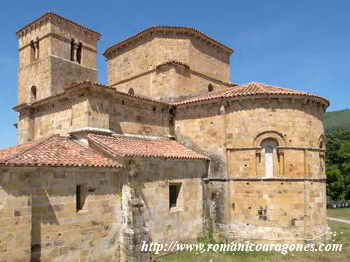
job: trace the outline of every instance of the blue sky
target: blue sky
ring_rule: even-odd
[[[103,36],[99,43],[98,70],[99,68],[99,82],[106,83],[106,67],[102,53],[109,46],[150,26],[157,25],[173,25],[193,27],[233,48],[235,52],[231,57],[231,81],[237,83],[252,81],[258,81],[289,88],[307,91],[326,97],[332,102],[328,111],[350,108],[349,96],[350,70],[350,35],[349,31],[350,21],[350,1],[299,0],[289,1],[278,0],[212,1],[155,1],[151,0],[145,1],[46,1],[37,0],[33,1],[3,1],[0,19],[1,27],[0,56],[1,93],[0,98],[1,106],[0,123],[1,129],[0,148],[16,144],[16,129],[12,126],[16,121],[16,114],[11,109],[17,102],[17,42],[15,31],[48,11],[52,11],[100,32]]]

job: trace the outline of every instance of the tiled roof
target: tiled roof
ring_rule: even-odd
[[[28,143],[21,144],[16,146],[10,147],[4,149],[0,149],[0,162],[1,160],[2,159],[7,158],[14,155],[22,152],[32,147],[35,143],[33,141],[32,143],[28,142]]]
[[[301,91],[278,87],[255,82],[251,82],[249,83],[235,86],[206,93],[205,94],[188,99],[176,102],[174,105],[181,105],[200,102],[205,101],[216,99],[220,99],[237,97],[258,96],[282,96],[286,95],[291,96],[303,96],[315,98],[319,100],[328,105],[329,101],[325,98]]]
[[[104,56],[108,57],[111,52],[118,48],[128,44],[141,38],[147,34],[152,33],[158,31],[172,31],[179,32],[183,31],[188,33],[193,34],[198,37],[207,41],[211,42],[212,45],[218,46],[230,54],[234,51],[233,50],[225,45],[208,36],[201,32],[195,29],[190,27],[170,26],[154,26],[149,28],[148,28],[140,32],[135,35],[128,38],[108,48],[103,54]]]
[[[123,157],[144,157],[157,158],[180,159],[208,159],[207,157],[201,154],[197,153],[173,140],[171,140],[164,138],[153,138],[135,137],[119,135],[108,136],[102,135],[90,134],[86,136],[91,142],[96,144],[104,149],[110,153]]]
[[[103,154],[92,149],[81,145],[69,138],[56,135],[50,137],[37,142],[23,144],[6,149],[0,150],[0,165],[11,166],[56,166],[79,167],[122,167],[122,165],[116,161],[105,156]]]

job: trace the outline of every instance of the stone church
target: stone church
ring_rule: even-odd
[[[0,151],[0,261],[148,261],[150,254],[139,251],[142,241],[165,242],[175,240],[180,242],[195,241],[212,233],[218,239],[300,243],[307,241],[320,241],[327,230],[326,215],[326,187],[323,115],[329,104],[328,100],[313,94],[254,82],[240,84],[230,83],[230,57],[233,52],[231,48],[190,27],[158,26],[149,28],[110,47],[103,53],[107,62],[108,80],[106,85],[97,83],[97,44],[101,34],[53,13],[47,13],[16,32],[19,41],[18,104],[13,108],[17,113],[18,145]]]

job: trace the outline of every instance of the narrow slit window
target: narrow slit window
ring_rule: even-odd
[[[79,43],[77,47],[76,54],[76,61],[80,64],[81,64],[82,54],[82,43]]]
[[[76,188],[76,210],[77,212],[84,209],[84,206],[86,198],[86,186],[84,185],[77,185]]]
[[[32,86],[31,89],[31,102],[32,102],[36,101],[37,97],[37,88],[34,86]]]
[[[32,63],[35,59],[35,46],[34,41],[31,41],[30,44],[31,53],[30,54],[30,59]]]
[[[39,58],[39,49],[40,51],[39,46],[40,48],[39,44],[39,40],[38,39],[34,42],[35,46],[35,59],[38,60]]]
[[[169,187],[169,208],[171,208],[178,207],[178,203],[179,195],[181,187],[181,184],[170,184]]]
[[[30,58],[31,62],[33,62],[38,59],[39,59],[39,41],[38,39],[35,41],[32,40],[30,43],[30,50],[31,48],[30,54]]]
[[[74,61],[75,52],[74,49],[75,48],[74,45],[75,47],[74,39],[71,40],[70,58],[71,61]]]

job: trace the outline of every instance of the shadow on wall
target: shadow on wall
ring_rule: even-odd
[[[45,239],[42,239],[42,227],[48,224],[51,225],[60,225],[54,212],[63,208],[62,205],[52,205],[50,202],[48,190],[41,185],[33,185],[32,190],[31,200],[32,206],[32,212],[31,221],[32,225],[31,236],[31,262],[37,261],[41,261],[41,257],[42,245],[46,245],[46,247],[51,247],[52,243],[50,241],[46,242]],[[58,235],[56,240],[53,244],[59,246],[62,241],[58,239],[63,235]]]
[[[0,170],[0,195],[7,201],[0,201],[0,222],[9,224],[8,217],[2,217],[2,212],[12,211],[11,220],[15,219],[17,230],[14,234],[9,225],[7,233],[1,234],[1,238],[16,239],[16,248],[10,255],[23,253],[23,259],[30,255],[32,262],[44,259],[65,256],[67,253],[79,257],[83,245],[88,250],[90,255],[96,258],[113,257],[118,247],[115,243],[117,238],[119,229],[115,225],[122,222],[117,217],[112,224],[109,220],[120,207],[119,199],[109,196],[117,196],[121,188],[121,181],[117,182],[115,171],[100,170],[94,172],[85,170],[83,168],[75,169],[54,168],[14,167]],[[77,214],[76,203],[76,184],[86,185],[88,198],[87,208],[87,216]],[[91,243],[91,239],[99,240]],[[110,198],[115,200],[112,205]]]

